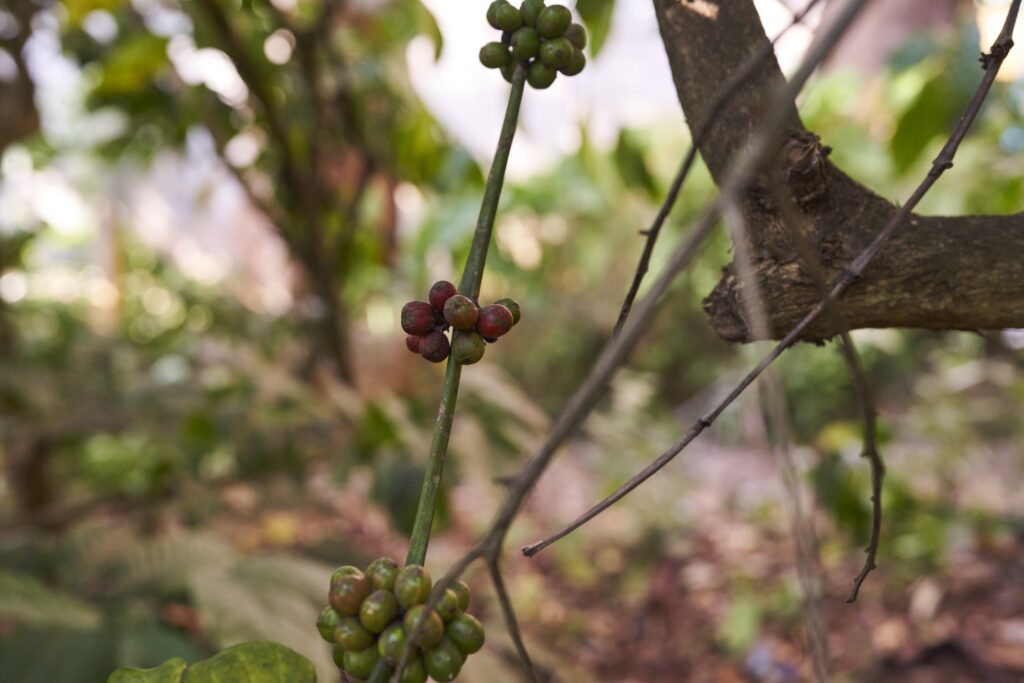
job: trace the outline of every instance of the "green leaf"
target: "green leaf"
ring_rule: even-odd
[[[615,0],[578,0],[576,8],[583,21],[588,33],[589,43],[592,55],[597,56],[605,41],[610,31],[612,17],[614,13]]]
[[[614,153],[615,163],[621,177],[628,187],[644,191],[653,199],[658,199],[659,191],[656,180],[647,165],[642,146],[630,132],[623,130],[620,134]]]
[[[38,626],[62,626],[77,629],[93,629],[100,623],[99,610],[69,594],[52,589],[33,577],[13,572],[0,571],[0,617]]]
[[[258,641],[239,644],[229,648],[209,659],[191,666],[183,679],[183,683],[222,683],[226,681],[244,681],[248,683],[278,683],[285,681],[292,683],[316,683],[316,673],[312,663],[291,649],[277,643],[265,641]]]
[[[187,665],[182,658],[173,658],[156,667],[148,669],[129,668],[116,670],[108,679],[108,683],[177,683],[181,681]]]

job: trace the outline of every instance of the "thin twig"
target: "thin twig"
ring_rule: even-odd
[[[801,22],[820,0],[810,0],[803,10],[794,14],[792,20],[770,43],[762,44],[734,74],[725,82],[708,108],[708,113],[694,131],[688,150],[661,206],[650,227],[640,233],[646,236],[645,244],[633,278],[612,333],[613,338],[618,335],[628,317],[643,280],[648,271],[652,254],[662,228],[677,200],[682,187],[695,163],[699,147],[704,140],[720,111],[763,63],[776,44],[788,31]]]
[[[856,280],[893,233],[909,217],[910,213],[946,170],[952,166],[952,159],[978,113],[1013,42],[1011,37],[1021,0],[1014,0],[1008,12],[1006,22],[990,53],[982,57],[985,73],[979,86],[946,144],[934,162],[930,171],[905,204],[897,210],[886,225],[868,246],[837,279],[827,297],[814,306],[796,326],[708,413],[699,419],[681,439],[621,487],[567,527],[544,541],[524,548],[524,554],[533,555],[592,519],[629,493],[665,466],[702,432],[712,424],[781,354],[798,340],[805,329]],[[720,194],[726,195],[746,186],[745,172],[734,164],[729,182],[724,183]],[[845,11],[836,23],[840,23],[844,17],[853,20],[849,10],[857,11],[864,3],[853,0],[844,7]],[[833,23],[832,42],[827,43],[830,47],[843,31],[836,36]],[[763,161],[756,154],[748,154],[758,161],[757,168]],[[705,218],[715,211],[713,206]]]
[[[532,662],[526,649],[512,604],[501,573],[498,557],[487,557],[486,562],[502,611],[507,629],[514,643],[526,679],[532,683],[537,683],[537,677]]]

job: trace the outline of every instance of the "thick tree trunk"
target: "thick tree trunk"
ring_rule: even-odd
[[[850,329],[873,327],[909,327],[935,329],[989,329],[1024,326],[1024,213],[1011,216],[972,216],[951,218],[912,216],[841,299],[838,305]],[[803,266],[788,235],[797,228],[817,250],[826,278],[832,282],[881,229],[897,208],[841,172],[827,160],[827,149],[805,130],[794,107],[790,132],[772,168],[766,170],[745,197],[743,208],[749,231],[747,238],[754,271],[773,338],[782,338],[820,297],[809,270]],[[708,113],[707,108],[719,88],[767,38],[751,0],[655,0],[655,7],[680,101],[692,130]],[[700,150],[716,182],[722,178],[731,162],[758,128],[773,93],[784,81],[775,58],[769,58],[720,114]],[[743,299],[752,295],[738,280],[731,265],[704,304],[716,333],[730,341],[749,341],[754,337],[745,318]],[[824,315],[807,329],[804,340],[820,340],[836,333]],[[793,212],[783,212],[773,187],[776,182],[786,187],[787,203],[796,210],[799,226],[787,226],[783,220],[794,220]]]

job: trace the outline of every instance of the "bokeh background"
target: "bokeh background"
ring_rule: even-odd
[[[477,64],[476,50],[491,37],[483,0],[65,0],[5,0],[0,15],[0,681],[93,683],[118,666],[151,666],[175,655],[194,661],[244,639],[277,639],[313,659],[324,682],[338,677],[313,627],[333,566],[405,554],[439,393],[441,370],[406,352],[396,313],[438,278],[457,280],[468,248],[507,92],[503,79]],[[528,643],[547,681],[799,681],[811,678],[792,532],[794,492],[817,535],[824,635],[837,681],[1020,681],[1024,675],[1024,331],[939,334],[892,330],[855,332],[879,401],[883,451],[888,463],[880,567],[853,606],[843,603],[867,538],[869,481],[850,384],[835,345],[797,347],[780,360],[801,490],[786,490],[764,426],[764,398],[753,389],[677,462],[601,518],[530,561],[516,551],[572,519],[663,450],[765,350],[722,343],[706,325],[700,304],[732,254],[720,233],[672,290],[660,316],[602,404],[546,474],[508,538],[507,577]],[[517,472],[608,338],[650,222],[688,142],[650,2],[569,1],[591,30],[591,64],[581,76],[527,96],[482,291],[485,300],[514,295],[523,306],[523,322],[464,377],[429,568],[438,576],[485,528],[503,494],[502,479]],[[999,29],[1008,1],[878,0],[801,97],[801,113],[844,170],[894,202],[914,188],[978,80],[977,53]],[[935,214],[1018,212],[1024,197],[1024,51],[1012,58],[953,168],[920,209]],[[517,666],[485,575],[469,574],[489,645],[467,663],[460,681],[517,681]],[[655,255],[655,269],[714,191],[703,169],[688,182]],[[778,45],[783,68],[793,68],[822,17],[817,11]],[[757,3],[770,34],[789,22],[791,2]]]

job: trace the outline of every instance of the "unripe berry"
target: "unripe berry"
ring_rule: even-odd
[[[521,318],[521,311],[519,303],[514,299],[507,297],[494,302],[497,304],[505,306],[512,313],[513,319],[513,325],[518,324]]]
[[[379,590],[385,590],[389,591],[393,589],[395,579],[399,571],[399,566],[395,560],[387,557],[381,557],[374,561],[368,566],[365,574],[374,589]]]
[[[527,61],[537,56],[540,50],[541,42],[539,35],[534,28],[524,26],[513,33],[511,40],[512,53],[516,59],[523,61]]]
[[[523,23],[526,26],[535,27],[539,15],[544,8],[544,0],[523,0],[520,7],[520,11]]]
[[[335,643],[334,631],[342,617],[329,606],[323,609],[319,615],[317,621],[317,629],[323,639],[328,642]]]
[[[498,7],[495,16],[498,29],[511,32],[517,30],[522,24],[522,20],[520,11],[507,2],[503,5]]]
[[[387,627],[381,634],[377,643],[380,656],[392,667],[396,666],[401,657],[403,651],[407,640],[407,635],[401,622],[395,622]]]
[[[577,50],[582,50],[586,47],[587,41],[587,37],[586,32],[583,26],[579,24],[574,23],[569,26],[564,35]]]
[[[459,599],[457,594],[454,589],[449,588],[445,592],[443,596],[436,607],[436,611],[445,623],[450,621],[457,616],[460,610],[459,603]]]
[[[510,310],[501,304],[492,304],[481,309],[477,321],[477,331],[485,337],[492,338],[499,338],[508,332],[514,324],[514,317]]]
[[[420,631],[413,639],[416,645],[425,648],[432,647],[440,642],[445,632],[444,622],[435,610],[430,610]],[[418,605],[407,611],[403,621],[403,625],[407,635],[412,634],[417,623],[427,611],[425,605]]]
[[[574,49],[568,39],[562,37],[544,41],[540,49],[540,58],[543,63],[551,68],[555,69],[565,64],[571,59]]]
[[[486,68],[500,68],[509,64],[512,60],[512,56],[506,46],[499,42],[489,42],[480,49],[479,56],[480,61]]]
[[[484,355],[485,349],[484,339],[476,331],[457,331],[453,337],[451,352],[454,359],[464,365],[471,365],[481,360]]]
[[[422,336],[416,335],[410,335],[412,334],[406,336],[406,345],[409,351],[419,354],[419,344]]]
[[[428,298],[429,302],[434,310],[438,312],[443,312],[444,305],[446,301],[457,293],[455,285],[450,282],[442,280],[434,283],[429,291]]]
[[[379,654],[376,645],[372,645],[361,651],[345,651],[343,657],[343,666],[345,671],[349,674],[360,679],[366,679],[370,677],[379,658]]]
[[[453,641],[464,654],[468,655],[476,652],[483,646],[485,639],[483,625],[474,617],[464,613],[457,616],[447,625],[445,635]]]
[[[431,576],[424,566],[416,565],[408,565],[399,571],[394,587],[394,593],[401,607],[406,610],[423,603],[428,599],[432,586]]]
[[[510,4],[505,0],[494,0],[489,6],[486,15],[487,20],[489,25],[496,29],[502,28],[498,25],[497,12],[502,6]]]
[[[454,642],[447,638],[443,638],[437,645],[426,650],[423,655],[424,664],[430,677],[436,681],[443,682],[453,680],[460,672],[465,656]]]
[[[449,356],[450,345],[446,336],[441,331],[432,331],[421,337],[419,344],[419,352],[422,357],[432,362],[437,363],[443,362]]]
[[[567,8],[559,5],[553,5],[542,10],[539,14],[536,21],[536,27],[539,33],[542,38],[556,38],[562,36],[570,26],[572,18],[571,14]]]
[[[375,637],[370,631],[366,629],[358,617],[346,617],[340,620],[334,631],[334,642],[346,651],[358,651],[366,648],[373,644]]]
[[[340,616],[353,616],[358,613],[362,602],[369,594],[371,590],[370,582],[362,575],[348,575],[340,577],[337,581],[332,581],[328,599],[331,606]]]
[[[403,330],[408,334],[421,336],[426,334],[431,331],[434,325],[434,321],[433,312],[429,303],[421,301],[411,301],[404,305],[401,312],[401,325]]]
[[[547,66],[538,60],[530,64],[527,79],[530,85],[536,89],[540,90],[548,88],[555,80],[557,73],[555,70]]]
[[[575,49],[572,54],[568,62],[558,68],[560,72],[567,76],[574,76],[582,72],[586,65],[586,58],[582,50]]]
[[[470,298],[460,294],[456,294],[447,300],[444,309],[444,319],[457,330],[465,330],[472,329],[476,323],[478,316],[478,307]]]
[[[512,84],[515,67],[516,64],[512,63],[501,68],[500,71],[503,77],[508,83]]]
[[[417,655],[408,661],[399,679],[399,683],[426,683],[428,674],[421,656]]]
[[[359,620],[368,631],[376,634],[382,632],[387,626],[398,614],[398,603],[392,592],[384,590],[377,590],[363,601],[359,611]]]
[[[461,580],[456,580],[452,586],[458,597],[458,602],[460,610],[465,611],[469,608],[471,601],[471,592],[468,584]]]

